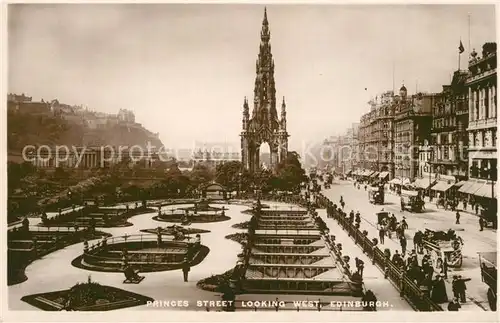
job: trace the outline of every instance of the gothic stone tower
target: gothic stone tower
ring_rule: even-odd
[[[286,158],[288,150],[288,134],[286,128],[286,106],[284,97],[282,102],[280,119],[278,117],[276,106],[276,93],[274,75],[274,62],[271,52],[269,24],[267,18],[267,12],[265,8],[261,34],[260,50],[256,64],[256,76],[255,83],[253,109],[251,119],[249,113],[249,108],[247,99],[245,96],[243,107],[243,114],[241,138],[242,165],[252,173],[259,169],[260,165],[259,157],[261,144],[265,142],[269,144],[271,159],[271,163],[270,168],[275,171],[278,163]]]

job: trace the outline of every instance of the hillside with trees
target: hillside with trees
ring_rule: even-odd
[[[8,111],[7,118],[7,133],[8,147],[9,151],[19,152],[27,145],[57,145],[80,146],[99,146],[103,145],[122,146],[129,146],[138,145],[146,147],[148,142],[157,147],[161,147],[162,143],[158,138],[151,136],[147,130],[141,126],[131,126],[119,124],[107,127],[95,129],[91,129],[81,124],[74,123],[59,117],[47,115],[20,113]]]

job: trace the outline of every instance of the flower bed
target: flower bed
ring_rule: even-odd
[[[233,234],[232,234],[225,236],[225,238],[236,242],[240,243],[240,244],[248,239],[248,233],[235,233]]]
[[[234,224],[233,223],[232,228],[243,229],[248,229],[249,227],[249,225],[250,221],[245,221],[245,222]]]
[[[198,282],[196,286],[201,289],[208,291],[215,292],[221,292],[221,287],[224,287],[228,285],[229,281],[232,276],[233,272],[233,269],[231,269],[222,274],[214,275],[211,276],[203,279],[199,281]]]
[[[212,232],[209,230],[207,230],[195,228],[189,228],[181,226],[175,225],[171,226],[161,228],[161,234],[171,235],[175,233],[175,231],[180,232],[181,232],[186,235],[196,234],[207,233]],[[152,229],[147,229],[139,230],[142,232],[155,234],[159,233],[157,228],[150,228]]]
[[[232,219],[226,215],[218,214],[198,214],[194,215],[190,215],[187,220],[192,223],[202,223],[221,222],[226,221]],[[185,214],[174,214],[172,215],[168,214],[158,215],[153,217],[153,220],[161,222],[182,223],[185,219]]]
[[[65,235],[61,235],[61,233],[53,232],[52,237],[58,236],[58,240],[57,245],[55,241],[50,244],[46,244],[46,248],[40,248],[39,252],[36,257],[33,257],[31,252],[23,251],[15,251],[9,250],[7,258],[8,278],[8,286],[9,286],[21,283],[27,280],[28,278],[25,273],[26,267],[33,261],[52,252],[65,248],[67,246],[87,240],[92,240],[104,237],[110,237],[111,234],[99,231],[92,232],[87,230],[80,230],[77,234]],[[36,232],[29,232],[29,233],[18,231],[9,236],[9,239],[30,240],[36,236]]]
[[[126,308],[145,304],[149,301],[154,301],[152,298],[113,287],[103,285],[93,282],[92,283],[89,278],[89,282],[81,284],[77,284],[70,289],[24,296],[21,300],[26,302],[33,306],[46,311],[58,311],[62,310],[79,311],[105,311]]]

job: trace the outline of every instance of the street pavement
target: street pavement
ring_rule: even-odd
[[[463,258],[463,264],[461,268],[450,268],[447,281],[447,294],[450,299],[453,295],[451,288],[451,280],[453,275],[460,275],[464,278],[471,278],[471,281],[467,282],[467,295],[468,301],[462,305],[461,311],[475,311],[479,310],[490,311],[487,299],[487,285],[482,282],[479,264],[478,252],[496,251],[496,230],[485,228],[483,232],[479,232],[478,217],[472,214],[461,212],[460,224],[455,224],[455,213],[436,208],[434,204],[426,203],[426,210],[422,213],[411,213],[407,211],[401,212],[399,196],[385,193],[385,205],[374,205],[369,203],[368,194],[362,186],[358,189],[354,187],[353,182],[336,180],[330,189],[324,190],[323,194],[339,206],[340,195],[346,203],[344,211],[348,213],[352,210],[361,214],[361,230],[367,230],[370,238],[378,238],[377,222],[376,213],[382,209],[394,214],[399,222],[405,215],[409,228],[405,233],[408,243],[407,250],[413,249],[413,235],[418,230],[423,231],[427,228],[433,230],[443,230],[454,229],[465,242],[462,250]],[[384,245],[379,246],[383,249],[388,247],[393,255],[395,250],[402,251],[399,243],[394,233],[391,240],[387,236]],[[443,304],[446,310],[447,304]]]

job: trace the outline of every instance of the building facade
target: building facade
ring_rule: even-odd
[[[497,65],[496,43],[487,43],[483,45],[481,58],[474,50],[471,54],[471,59],[469,62],[469,76],[466,82],[468,90],[468,102],[469,120],[468,125],[469,153],[468,160],[470,185],[465,185],[459,191],[473,195],[477,198],[493,201],[496,197],[497,163],[497,97],[496,92],[497,80],[496,63]]]
[[[395,99],[394,138],[395,176],[405,182],[411,182],[418,176],[419,162],[419,147],[423,145],[425,141],[430,139],[430,134],[432,121],[431,108],[434,104],[436,100],[436,95],[420,93],[408,97],[406,87],[403,85],[400,89],[400,94]]]
[[[455,71],[450,85],[444,85],[442,93],[438,96],[435,104],[432,109],[432,115],[431,144],[434,149],[430,163],[432,166],[432,172],[442,175],[454,176],[458,180],[466,180],[468,171],[468,151],[467,153],[468,139],[467,129],[468,121],[467,88],[465,83],[468,75],[468,71]]]
[[[386,91],[374,99],[369,101],[370,111],[361,117],[359,129],[359,148],[360,168],[381,173],[390,179],[394,178],[394,121],[395,99],[393,91]]]

